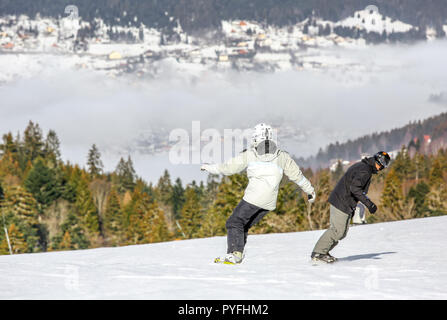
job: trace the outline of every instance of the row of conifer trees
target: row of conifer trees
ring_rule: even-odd
[[[130,157],[121,158],[113,172],[105,172],[98,148],[94,144],[89,150],[85,167],[61,161],[60,142],[55,132],[50,130],[45,136],[38,124],[30,121],[22,135],[4,134],[0,149],[0,191],[1,211],[0,254],[82,249],[106,246],[117,246],[225,235],[225,223],[242,196],[248,180],[244,173],[226,177],[210,175],[205,183],[193,182],[183,186],[181,179],[172,180],[168,171],[164,172],[156,184],[149,183],[138,177]],[[443,149],[435,155],[417,154],[411,157],[404,146],[390,168],[374,177],[369,196],[379,205],[378,213],[368,216],[368,222],[388,221],[447,214],[447,153]],[[279,192],[277,208],[252,229],[251,233],[290,232],[328,228],[329,220],[329,194],[346,168],[339,164],[334,172],[324,169],[313,172],[309,169],[303,171],[317,190],[317,199],[309,212],[304,196],[293,183],[284,178]]]

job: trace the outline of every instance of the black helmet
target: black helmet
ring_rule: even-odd
[[[389,164],[391,159],[388,153],[383,151],[377,152],[374,156],[375,161],[380,165],[380,168],[381,170],[388,167]]]

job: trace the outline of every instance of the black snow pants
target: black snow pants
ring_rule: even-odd
[[[245,245],[247,241],[248,231],[251,227],[260,221],[269,211],[251,204],[242,199],[226,222],[227,234],[227,240],[228,246],[227,253],[231,253],[235,251],[243,252]]]

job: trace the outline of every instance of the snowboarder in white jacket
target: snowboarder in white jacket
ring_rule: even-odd
[[[251,148],[242,152],[237,156],[222,164],[203,164],[201,169],[213,174],[232,175],[246,170],[249,181],[242,199],[226,222],[228,249],[224,261],[230,263],[241,263],[249,229],[258,222],[270,211],[275,209],[280,182],[284,174],[292,181],[296,183],[308,196],[308,201],[312,204],[315,200],[315,191],[308,179],[304,176],[299,167],[287,152],[278,149],[273,137],[272,127],[261,122],[254,129]]]

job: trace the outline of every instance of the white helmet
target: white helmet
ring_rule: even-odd
[[[255,147],[260,142],[266,140],[272,140],[273,138],[273,130],[271,126],[264,123],[260,123],[254,127],[252,135],[252,142]]]

